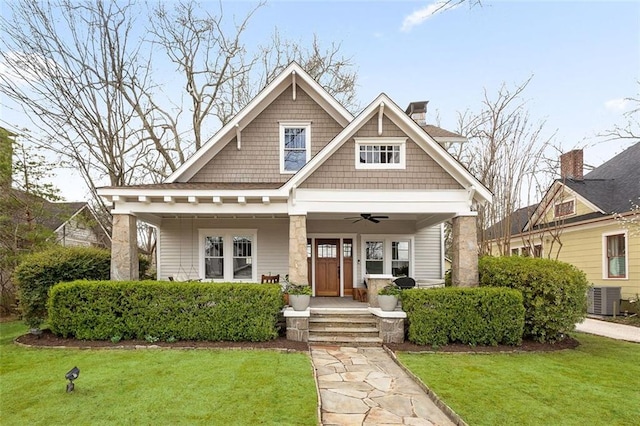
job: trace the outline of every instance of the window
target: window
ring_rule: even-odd
[[[280,144],[281,154],[280,165],[281,173],[294,173],[301,169],[309,160],[311,151],[310,146],[310,122],[304,122],[302,123],[291,122],[287,123],[280,123]]]
[[[542,258],[542,245],[534,245],[533,252],[535,258]]]
[[[256,230],[200,230],[200,239],[203,243],[201,262],[200,276],[207,280],[236,281],[256,281],[254,246],[256,242]]]
[[[405,169],[405,154],[406,138],[356,138],[355,165],[356,169]]]
[[[365,261],[365,266],[362,274],[381,274],[392,275],[396,277],[403,276],[411,276],[414,272],[412,269],[412,238],[409,236],[391,236],[372,235],[363,237],[362,243],[363,251],[362,255]]]
[[[554,207],[554,217],[558,218],[561,217],[572,215],[575,213],[575,200],[568,200],[560,203],[556,203]]]
[[[511,250],[511,255],[514,256],[518,256],[519,254],[519,248],[514,248],[512,249]]]
[[[605,278],[627,278],[626,239],[626,233],[619,234],[605,235],[604,237],[605,251]]]
[[[367,241],[365,247],[366,273],[371,274],[382,274],[384,269],[384,241]]]
[[[397,277],[400,276],[409,276],[409,241],[392,241],[392,275]]]

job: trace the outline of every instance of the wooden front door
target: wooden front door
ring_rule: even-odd
[[[340,296],[340,239],[316,239],[315,249],[316,258],[315,263],[315,276],[316,296]]]

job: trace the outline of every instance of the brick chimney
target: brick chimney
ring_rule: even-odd
[[[561,179],[571,179],[575,181],[583,180],[583,149],[577,149],[563,154],[560,156],[561,170]]]
[[[426,117],[427,107],[428,101],[418,101],[416,102],[411,102],[405,111],[405,113],[409,115],[415,122],[421,126],[426,126]]]

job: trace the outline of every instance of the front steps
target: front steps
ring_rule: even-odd
[[[383,341],[381,337],[377,317],[370,313],[368,309],[364,308],[341,309],[321,308],[311,308],[309,320],[309,331],[308,340],[309,344],[326,345],[367,346],[377,346],[381,345]]]

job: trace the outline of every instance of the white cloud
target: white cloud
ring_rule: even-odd
[[[433,3],[415,11],[409,15],[405,17],[402,24],[401,31],[405,32],[409,32],[413,27],[421,24],[428,19],[441,11],[454,9],[461,5],[461,2],[457,2],[454,0],[438,0]]]
[[[613,99],[606,101],[604,105],[607,110],[615,111],[617,112],[622,111],[628,108],[630,102],[628,99],[622,98],[616,98],[618,99]]]

